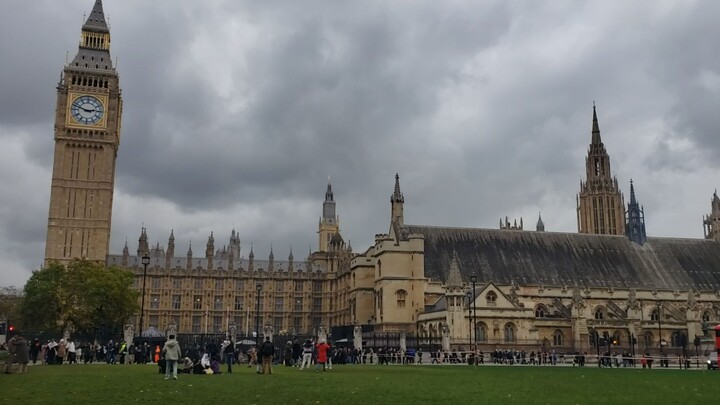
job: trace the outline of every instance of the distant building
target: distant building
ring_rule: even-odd
[[[99,0],[83,28],[79,53],[64,70],[58,91],[55,140],[56,144],[45,260],[65,263],[77,256],[132,270],[135,275],[134,288],[145,291],[143,329],[176,330],[181,333],[220,332],[252,333],[257,324],[281,334],[315,334],[320,327],[363,326],[376,332],[414,333],[421,345],[467,347],[475,338],[485,349],[504,348],[535,350],[598,351],[598,337],[608,334],[618,345],[616,350],[627,350],[635,337],[637,351],[676,350],[685,341],[706,333],[704,325],[719,322],[720,302],[720,197],[713,195],[710,214],[703,219],[705,239],[647,237],[644,208],[638,203],[632,181],[627,210],[616,178],[611,175],[610,159],[600,136],[597,112],[593,106],[591,141],[586,160],[586,178],[577,197],[578,233],[548,232],[540,215],[534,231],[523,231],[523,221],[500,220],[500,229],[461,228],[407,224],[404,217],[405,200],[397,173],[390,201],[389,231],[375,235],[374,244],[357,255],[341,235],[332,183],[328,182],[318,227],[318,248],[296,262],[291,248],[286,260],[276,260],[272,246],[267,260],[256,259],[251,245],[245,258],[238,231],[232,230],[226,243],[216,245],[214,232],[209,235],[203,255],[195,256],[188,240],[186,254],[176,252],[175,234],[171,229],[166,246],[150,242],[147,230],[142,228],[134,255],[127,244],[121,254],[108,254],[115,160],[118,148],[122,104],[117,74],[109,61],[109,33]],[[149,257],[145,278],[142,257]]]

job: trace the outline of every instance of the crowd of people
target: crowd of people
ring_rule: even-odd
[[[72,339],[49,340],[44,342],[37,338],[30,340],[17,333],[6,344],[9,355],[4,372],[10,373],[14,363],[19,373],[27,372],[28,363],[37,364],[56,365],[100,362],[108,364],[158,364],[166,379],[177,379],[177,373],[198,374],[222,374],[221,365],[226,365],[226,373],[232,373],[233,365],[245,364],[249,367],[255,366],[258,374],[272,374],[273,364],[282,364],[302,370],[310,370],[314,365],[316,372],[332,370],[333,364],[446,364],[485,364],[485,357],[482,351],[466,351],[460,348],[454,351],[433,350],[423,353],[422,348],[368,347],[360,349],[353,347],[335,346],[323,339],[301,341],[297,339],[288,340],[283,350],[274,345],[268,337],[258,345],[243,345],[235,343],[228,335],[222,342],[213,340],[203,346],[195,344],[183,351],[180,344],[172,334],[165,343],[110,341],[104,344],[93,342],[77,342]],[[488,353],[491,364],[508,365],[548,365],[565,364],[568,356],[573,366],[585,366],[587,353],[579,352],[567,355],[553,350],[532,351],[504,349],[497,349]],[[633,367],[638,360],[643,368],[652,368],[653,358],[648,353],[635,360],[630,353],[606,352],[598,355],[597,364],[601,367]],[[667,367],[668,358],[660,358],[659,363]]]

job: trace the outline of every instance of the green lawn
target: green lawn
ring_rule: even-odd
[[[704,371],[576,368],[566,367],[482,366],[475,369],[469,366],[337,366],[326,374],[276,366],[274,375],[257,375],[253,368],[237,367],[235,373],[210,376],[180,375],[178,381],[164,380],[155,366],[103,365],[31,366],[27,375],[0,375],[0,394],[4,404],[46,403],[50,404],[119,403],[228,404],[437,404],[442,403],[565,404],[688,404],[715,403],[720,395],[720,371]]]

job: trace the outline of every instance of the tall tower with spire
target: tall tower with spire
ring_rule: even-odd
[[[623,235],[625,231],[624,214],[624,204],[623,197],[619,189],[617,179],[611,175],[610,159],[601,138],[595,105],[593,105],[592,139],[586,159],[586,179],[580,183],[580,192],[577,197],[577,209],[578,229],[579,233],[614,235]]]
[[[630,184],[630,201],[628,204],[628,209],[626,213],[626,218],[625,233],[628,238],[634,242],[643,245],[647,240],[644,218],[644,209],[638,203],[636,199],[633,181],[631,179]]]
[[[720,198],[719,198],[716,190],[713,195],[711,202],[711,214],[704,217],[703,220],[704,231],[704,235],[706,239],[713,239],[720,242]]]
[[[330,180],[329,178],[324,202],[323,203],[323,215],[319,221],[318,236],[319,234],[319,252],[326,252],[329,250],[329,246],[332,236],[339,232],[339,220],[336,214],[336,206]]]
[[[55,261],[66,264],[75,257],[104,263],[109,251],[116,159],[119,146],[122,110],[122,101],[118,74],[112,64],[110,52],[110,33],[106,21],[101,0],[96,0],[91,13],[82,27],[78,51],[72,62],[65,66],[58,84],[54,131],[55,146],[45,254],[45,264]]]

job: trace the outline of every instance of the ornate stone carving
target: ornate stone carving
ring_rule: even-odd
[[[640,305],[637,299],[636,295],[636,291],[635,289],[631,289],[628,295],[627,306],[628,304],[628,309],[632,310],[636,310],[640,309]]]
[[[581,291],[579,287],[575,287],[572,292],[572,302],[573,308],[577,308],[579,310],[585,308],[585,300],[583,299],[581,295]]]
[[[694,310],[696,311],[700,309],[700,305],[698,305],[697,296],[700,294],[691,290],[689,292],[688,290],[688,295],[687,300],[688,310]]]

